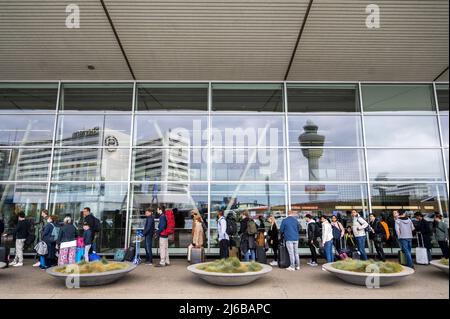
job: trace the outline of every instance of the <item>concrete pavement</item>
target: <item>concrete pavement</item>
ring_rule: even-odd
[[[302,270],[295,272],[289,272],[283,269],[276,268],[266,277],[246,286],[240,287],[219,287],[208,284],[197,278],[186,270],[187,262],[183,259],[173,259],[171,266],[163,268],[155,268],[154,266],[140,265],[137,269],[121,280],[111,285],[76,289],[66,289],[64,284],[48,276],[42,269],[30,267],[34,260],[27,259],[24,267],[0,269],[0,299],[11,298],[85,298],[96,299],[119,298],[169,298],[192,299],[227,298],[269,298],[320,299],[324,298],[333,299],[373,298],[402,299],[422,298],[427,299],[449,299],[449,278],[442,272],[431,266],[417,266],[416,273],[398,284],[378,289],[369,289],[348,284],[323,271],[318,267],[313,268],[305,265],[306,259],[301,260]]]

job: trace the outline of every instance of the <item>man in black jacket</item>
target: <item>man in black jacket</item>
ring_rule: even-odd
[[[310,249],[311,253],[311,261],[307,264],[314,267],[318,266],[317,259],[317,247],[319,247],[319,244],[317,240],[319,233],[319,228],[318,230],[319,225],[317,223],[312,217],[312,215],[308,214],[305,215],[305,220],[307,224],[307,235],[308,245]]]
[[[146,261],[146,265],[152,265],[152,261],[153,257],[152,253],[153,239],[155,232],[155,223],[153,215],[153,211],[151,209],[147,209],[145,212],[146,220],[144,228],[143,233],[145,240]]]
[[[23,252],[25,244],[26,239],[28,236],[30,229],[30,222],[26,221],[24,212],[18,212],[18,221],[16,226],[13,231],[13,235],[15,239],[15,257],[13,261],[9,266],[19,267],[23,266]]]
[[[425,220],[421,212],[416,212],[414,215],[415,219],[416,219],[415,223],[415,227],[418,237],[418,246],[419,248],[422,244],[427,250],[428,258],[429,263],[432,259],[431,252],[432,247],[432,243],[433,227],[432,223]]]

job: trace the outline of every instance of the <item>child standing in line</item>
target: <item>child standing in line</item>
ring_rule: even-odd
[[[92,232],[87,222],[86,221],[83,225],[84,232],[83,233],[84,249],[84,258],[86,262],[89,262],[89,251],[91,247],[92,243]]]

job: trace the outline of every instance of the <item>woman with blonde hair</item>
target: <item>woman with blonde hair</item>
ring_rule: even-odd
[[[193,227],[194,232],[193,233],[193,240],[192,240],[194,247],[199,248],[203,247],[204,241],[204,231],[202,223],[203,221],[201,217],[202,216],[196,215],[198,216],[194,216]]]
[[[269,223],[270,223],[270,227],[268,231],[268,242],[270,249],[272,247],[274,260],[269,264],[273,266],[279,265],[278,264],[278,259],[279,239],[279,232],[278,225],[277,225],[275,217],[271,214],[268,219]]]

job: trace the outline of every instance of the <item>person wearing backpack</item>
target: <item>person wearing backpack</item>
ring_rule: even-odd
[[[78,230],[73,224],[71,216],[66,216],[63,221],[64,223],[59,232],[59,235],[57,240],[56,245],[59,249],[58,267],[61,266],[75,263],[76,251],[76,238]]]
[[[83,218],[84,216],[83,224],[86,223],[88,224],[92,233],[91,234],[92,237],[91,240],[92,243],[89,254],[96,250],[96,245],[95,243],[96,235],[100,232],[101,228],[101,224],[99,219],[94,216],[91,212],[91,210],[88,206],[83,209]]]
[[[45,269],[56,265],[56,241],[59,236],[59,227],[55,224],[57,224],[57,216],[53,215],[49,215],[47,219],[47,223],[44,227],[42,234],[42,241],[46,242],[47,248],[47,254],[44,259],[44,264],[41,264],[40,267],[41,269]]]
[[[285,240],[290,259],[290,266],[286,270],[291,271],[300,270],[300,262],[298,250],[298,245],[300,229],[300,226],[295,212],[291,210],[288,213],[288,217],[283,220],[280,227],[280,232]]]
[[[168,244],[168,235],[169,235],[167,230],[168,226],[168,221],[167,219],[165,206],[160,206],[157,211],[159,215],[158,233],[159,239],[160,262],[156,267],[162,267],[169,266],[170,262]]]
[[[321,236],[320,227],[317,222],[313,219],[311,214],[306,214],[305,216],[305,220],[307,224],[307,233],[306,231],[308,244],[311,254],[311,259],[307,264],[310,266],[314,267],[318,266],[317,259],[317,248],[320,246],[318,240]]]
[[[383,243],[386,239],[386,235],[385,230],[380,221],[372,212],[369,216],[369,223],[370,227],[369,238],[372,241],[376,251],[377,255],[377,259],[382,261],[386,261],[386,260],[383,247]]]
[[[331,218],[331,223],[333,234],[333,240],[334,246],[338,255],[341,251],[342,247],[342,238],[344,237],[345,233],[345,229],[341,223],[338,219],[334,214]]]
[[[368,259],[367,255],[365,251],[365,245],[367,237],[366,232],[370,229],[370,225],[362,218],[356,210],[352,210],[351,214],[352,216],[352,227],[353,235],[356,241],[357,248],[359,252],[361,260],[366,260]]]
[[[218,220],[217,224],[218,230],[219,250],[221,259],[228,258],[229,254],[229,236],[228,231],[232,232],[233,230],[231,228],[229,229],[228,221],[224,218],[224,214],[223,210],[219,210],[218,213]]]
[[[436,241],[437,241],[442,252],[443,258],[448,259],[449,259],[449,249],[448,238],[449,240],[448,233],[448,228],[447,224],[443,221],[443,217],[441,213],[436,213],[435,216],[435,231],[434,229],[435,235]]]
[[[255,237],[257,232],[257,228],[256,224],[253,219],[249,218],[249,214],[247,210],[242,213],[242,220],[240,226],[239,235],[241,236],[241,240],[240,244],[241,252],[244,257],[244,261],[248,261],[251,260],[255,261],[256,257],[256,239]]]
[[[271,214],[268,219],[269,223],[270,223],[270,227],[268,231],[268,242],[270,249],[272,247],[274,260],[269,264],[272,266],[277,266],[278,264],[279,244],[280,243],[279,238],[279,230],[276,221],[275,217]]]

